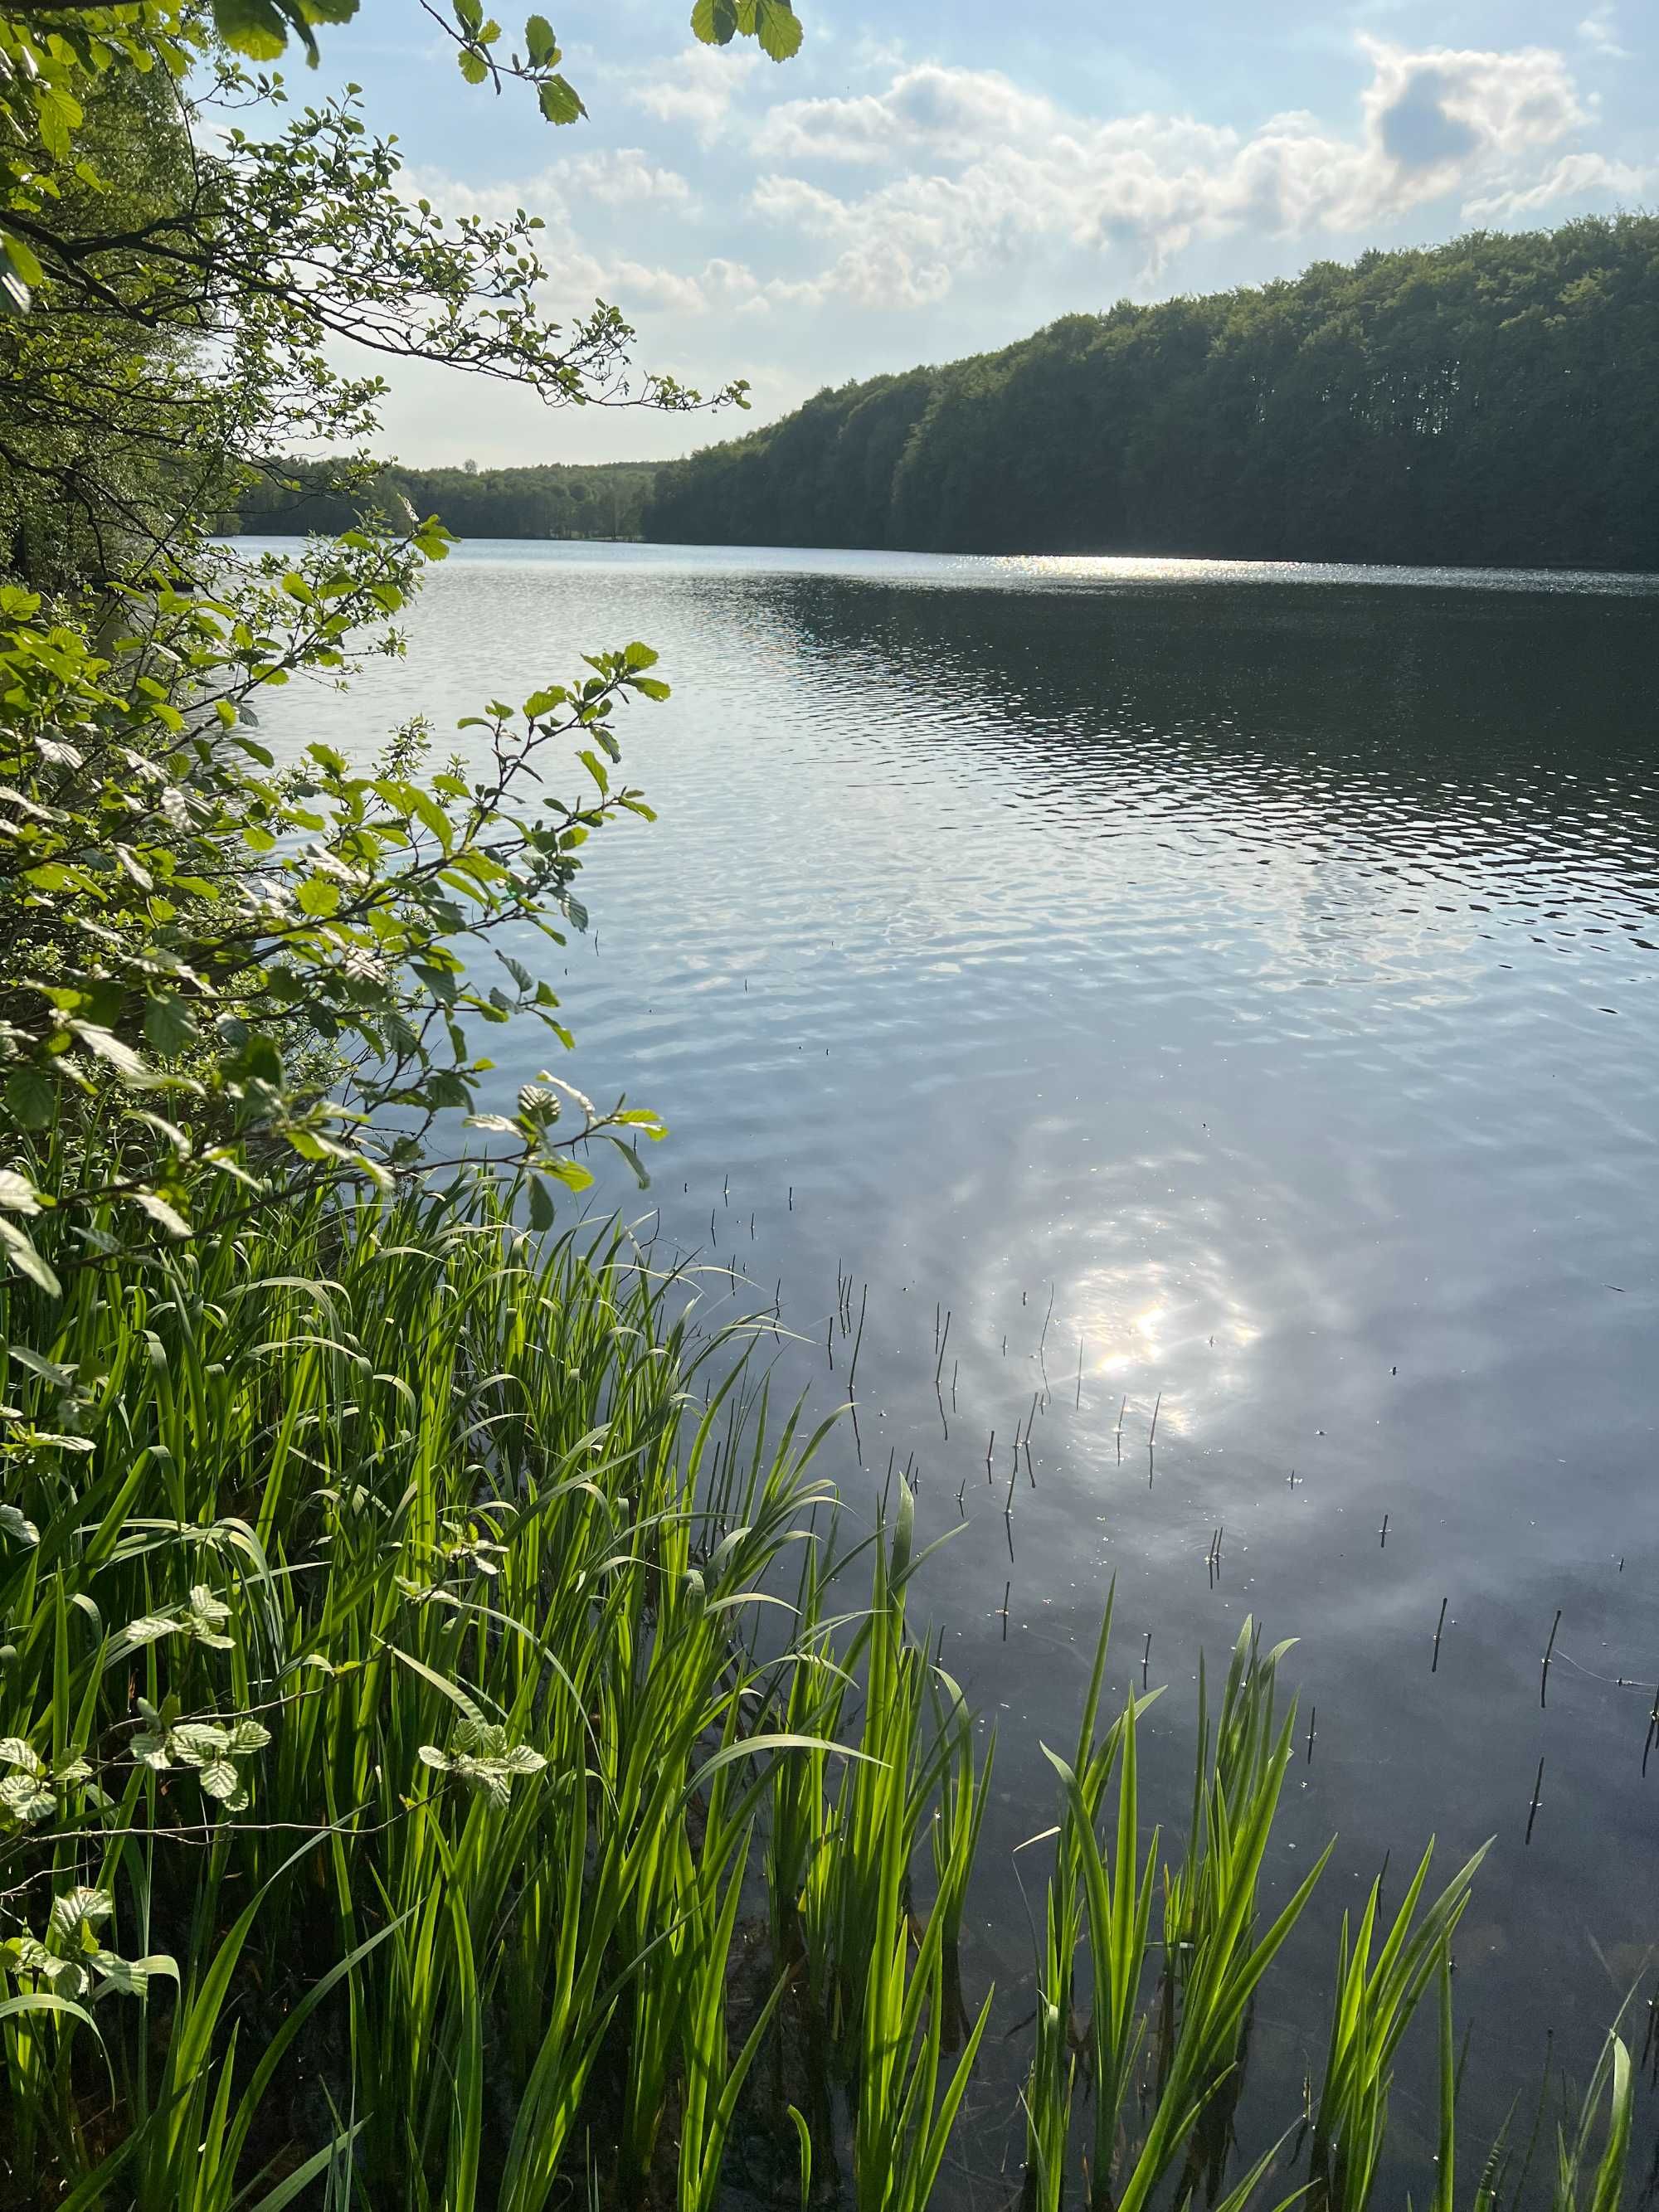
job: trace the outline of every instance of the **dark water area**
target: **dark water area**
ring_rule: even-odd
[[[1142,1734],[1151,1814],[1184,1821],[1200,1650],[1218,1673],[1245,1616],[1297,1644],[1285,1667],[1315,1739],[1291,1775],[1269,1865],[1279,1896],[1336,1833],[1327,1877],[1255,2018],[1242,2138],[1262,2148],[1318,2081],[1338,1926],[1389,1854],[1391,1902],[1431,1833],[1443,1875],[1495,1837],[1457,1943],[1457,2016],[1472,2035],[1462,2111],[1471,2161],[1550,2054],[1581,2081],[1659,1931],[1659,1751],[1643,1767],[1659,1675],[1659,737],[1654,698],[1659,581],[1611,577],[477,544],[438,570],[410,623],[407,661],[373,665],[349,696],[290,689],[266,719],[284,748],[320,736],[360,756],[416,708],[437,726],[573,672],[581,652],[647,640],[676,696],[625,718],[625,763],[661,816],[602,837],[582,887],[596,929],[552,966],[580,1045],[556,1073],[658,1107],[671,1125],[646,1195],[603,1185],[675,1250],[749,1278],[702,1277],[714,1319],[781,1299],[775,1395],[845,1395],[837,1280],[868,1292],[857,1400],[824,1449],[851,1516],[873,1512],[890,1459],[915,1470],[921,1540],[960,1528],[925,1569],[915,1603],[998,1742],[966,1978],[1000,1995],[951,2201],[1001,2203],[1016,2173],[1031,1943],[1015,1865],[1040,1897],[1043,1852],[1010,1853],[1054,1817],[1043,1743],[1071,1741],[1103,1603],[1116,1578],[1115,1685],[1168,1683]],[[1425,2014],[1396,2085],[1393,2188],[1431,2156],[1433,2022]],[[495,1048],[505,1089],[544,1064],[537,1036]],[[1647,2183],[1655,2137],[1650,2095],[1634,2171]],[[1028,1468],[1010,1449],[1036,1396]],[[1540,1662],[1560,1611],[1545,1704]]]

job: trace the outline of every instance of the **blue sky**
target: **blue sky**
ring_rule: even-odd
[[[821,386],[1000,344],[1066,313],[1291,275],[1314,259],[1659,203],[1659,49],[1650,0],[1368,0],[1344,8],[1289,0],[1167,0],[1134,6],[796,0],[807,33],[799,56],[780,68],[749,46],[699,49],[684,28],[689,0],[624,0],[551,15],[589,120],[555,131],[520,88],[497,96],[461,82],[450,46],[412,0],[368,0],[353,26],[329,35],[325,76],[361,82],[372,123],[398,133],[416,185],[445,210],[526,209],[544,216],[551,310],[612,300],[638,325],[642,362],[709,385],[748,375],[757,422],[785,411]],[[410,464],[656,457],[703,443],[726,426],[625,413],[549,411],[530,398],[423,369],[394,376],[383,445]]]

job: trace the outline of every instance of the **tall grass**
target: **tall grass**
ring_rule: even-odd
[[[0,1297],[10,1376],[0,1554],[0,2200],[21,2208],[535,2212],[556,2203],[708,2212],[732,2185],[870,2212],[914,2212],[942,2197],[994,2002],[973,1965],[969,1905],[993,1773],[965,1700],[910,1629],[915,1501],[846,1549],[814,1458],[823,1432],[770,1419],[744,1324],[699,1333],[690,1290],[612,1227],[532,1241],[487,1187],[358,1209],[323,1200],[143,1263],[76,1271],[61,1304],[14,1282]],[[1142,1822],[1137,1738],[1148,1698],[1107,1706],[1109,1615],[1058,1793],[1025,2097],[1028,2196],[1127,2209],[1202,2194],[1237,2212],[1290,2154],[1259,2147],[1223,2199],[1251,2001],[1319,1880],[1319,1866],[1274,1914],[1259,1902],[1292,1723],[1274,1715],[1279,1655],[1241,1638],[1213,1728],[1204,1715],[1185,1849],[1168,1862]],[[1340,1948],[1328,2060],[1297,2188],[1357,2212],[1374,2190],[1395,2052],[1419,1999],[1444,1972],[1474,1864],[1423,1911],[1427,1863],[1386,1933],[1376,1897]],[[1632,2069],[1616,2038],[1558,2157],[1557,2203],[1613,2212],[1629,2150]]]

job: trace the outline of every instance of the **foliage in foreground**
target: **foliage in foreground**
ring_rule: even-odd
[[[730,2187],[912,2212],[939,2197],[992,1993],[963,1994],[962,1914],[992,1769],[958,1692],[908,1627],[913,1509],[839,1554],[813,1437],[768,1425],[740,1328],[700,1339],[684,1311],[691,1287],[615,1230],[532,1238],[488,1184],[356,1209],[327,1196],[50,1298],[23,1284],[5,1297],[11,1448],[0,1559],[3,2116],[7,2202],[227,2212],[233,2203],[531,2209],[572,2199],[702,2212]],[[1214,1717],[1201,1711],[1190,1831],[1172,1853],[1142,1832],[1133,1698],[1106,1718],[1107,1621],[1075,1747],[1054,1758],[1057,1804],[1025,2099],[1030,2202],[1135,2207],[1224,2186],[1251,2004],[1321,1874],[1273,1909],[1261,1890],[1292,1722],[1274,1713],[1278,1654],[1243,1633]],[[1259,2145],[1225,2201],[1234,2212],[1268,2177],[1346,2212],[1372,2201],[1399,2035],[1445,1971],[1473,1865],[1429,1903],[1426,1859],[1391,1921],[1371,1901],[1340,1948],[1327,2063],[1299,2142]],[[1630,2132],[1631,2067],[1614,2038],[1583,2124],[1562,2136],[1557,2206],[1614,2205]],[[1451,2209],[1455,2101],[1448,2087],[1436,2204]],[[1474,2203],[1497,2204],[1502,2160],[1489,2161]]]

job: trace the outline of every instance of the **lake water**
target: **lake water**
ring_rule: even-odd
[[[1145,1731],[1154,1810],[1182,1820],[1199,1650],[1218,1667],[1246,1614],[1298,1643],[1287,1668],[1316,1730],[1288,1784],[1272,1880],[1288,1885],[1334,1831],[1340,1841],[1295,1954],[1318,1999],[1264,2004],[1252,2045],[1261,2127],[1283,2125],[1322,2060],[1335,1927],[1388,1852],[1396,1874],[1437,1832],[1445,1873],[1495,1836],[1457,1950],[1472,2143],[1553,2053],[1582,2077],[1658,1929],[1659,1752],[1642,1771],[1659,1669],[1659,738],[1654,704],[1659,585],[1604,577],[475,544],[438,570],[410,624],[408,660],[373,665],[349,698],[289,690],[266,719],[286,744],[318,734],[360,754],[416,707],[438,725],[574,672],[580,652],[644,638],[659,649],[674,700],[626,716],[626,763],[661,816],[605,835],[582,886],[597,929],[555,972],[580,1042],[562,1075],[659,1107],[672,1133],[651,1158],[664,1246],[740,1267],[759,1291],[707,1277],[716,1316],[773,1299],[805,1342],[778,1350],[781,1383],[837,1402],[850,1346],[824,1347],[842,1277],[867,1293],[857,1436],[843,1423],[826,1460],[853,1511],[871,1511],[890,1461],[915,1466],[922,1538],[966,1524],[928,1566],[916,1606],[943,1630],[945,1663],[998,1728],[997,1792],[975,1906],[970,1982],[998,1981],[998,2036],[1030,2011],[1030,1938],[1009,1851],[1053,1816],[1040,1741],[1068,1742],[1107,1587],[1117,1581],[1116,1680],[1171,1685]],[[993,2048],[954,2184],[964,2203],[1002,2201],[1021,2037]],[[1395,2101],[1401,2158],[1432,2143],[1427,2017]],[[512,1081],[535,1072],[541,1046],[499,1053]],[[1006,1518],[1012,1438],[1036,1412]],[[1540,1660],[1560,1612],[1545,1706]]]

